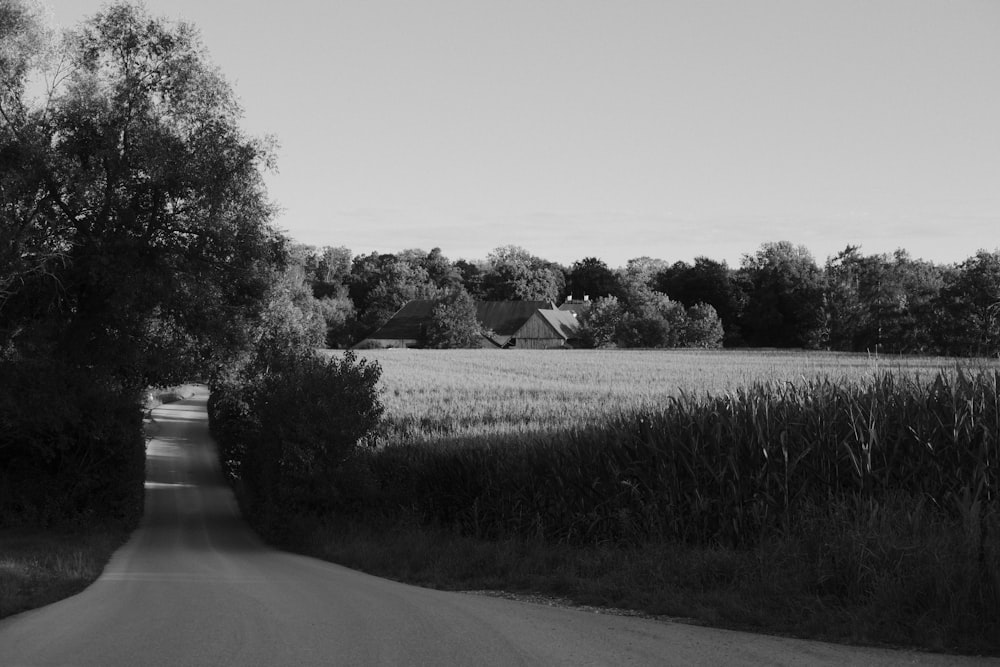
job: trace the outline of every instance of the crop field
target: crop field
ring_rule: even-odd
[[[604,350],[548,351],[532,350],[392,350],[359,351],[362,357],[378,361],[382,368],[386,419],[382,441],[387,444],[498,444],[601,423],[624,413],[662,407],[670,397],[684,394],[694,397],[717,395],[762,381],[798,381],[826,377],[836,381],[869,378],[877,372],[887,370],[928,378],[940,370],[955,369],[958,364],[979,367],[998,365],[996,360],[960,360],[931,357],[880,357],[855,354],[790,351]]]
[[[839,635],[996,651],[1000,598],[1000,360],[880,357],[846,354],[764,351],[481,351],[380,350],[362,353],[382,366],[385,412],[381,447],[364,451],[359,467],[365,482],[351,508],[358,526],[391,525],[390,534],[427,528],[436,540],[458,538],[502,544],[546,545],[545,559],[580,549],[581,582],[591,580],[593,550],[616,554],[608,571],[633,573],[601,594],[617,599],[633,585],[638,609],[670,609],[677,596],[694,595],[697,609],[712,608],[723,598],[759,611],[731,613],[751,624],[777,613],[776,627],[794,627],[816,612],[812,634],[839,623]],[[673,564],[656,565],[658,549],[688,554]],[[665,587],[642,603],[653,580]],[[552,567],[552,581],[561,581],[566,567]],[[493,575],[505,581],[507,565],[498,565]],[[409,545],[397,558],[410,564]],[[681,571],[682,584],[664,584]],[[681,605],[682,615],[702,613]],[[351,563],[369,562],[368,551]],[[432,552],[428,561],[450,560]]]

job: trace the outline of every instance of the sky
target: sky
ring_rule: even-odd
[[[516,245],[565,265],[596,256],[615,268],[640,255],[688,263],[700,255],[735,265],[766,242],[784,240],[806,246],[820,263],[852,243],[868,254],[906,249],[915,257],[949,264],[1000,244],[1000,0],[283,0],[145,0],[150,14],[197,25],[209,54],[241,97],[248,132],[278,139],[278,172],[266,175],[270,195],[282,209],[274,223],[301,243],[349,247],[355,254],[439,247],[449,259],[482,259],[500,245]],[[55,23],[69,28],[102,8],[102,0],[44,0]]]

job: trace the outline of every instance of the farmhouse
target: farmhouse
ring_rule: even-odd
[[[572,312],[559,310],[553,303],[542,301],[485,301],[477,303],[477,318],[484,328],[482,347],[542,349],[568,348],[578,335],[579,325]],[[411,300],[392,316],[389,321],[357,345],[361,347],[419,347],[422,343],[427,324],[437,300]]]

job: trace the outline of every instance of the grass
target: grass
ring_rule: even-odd
[[[948,598],[958,599],[955,589],[974,584],[974,577],[946,580],[942,590],[927,589],[923,582],[943,579],[926,571],[944,568],[943,564],[964,557],[961,536],[937,518],[915,526],[907,520],[906,502],[883,508],[881,520],[893,526],[892,530],[878,529],[882,541],[869,554],[857,548],[859,534],[872,536],[872,526],[853,520],[816,523],[804,535],[776,536],[750,549],[738,550],[714,546],[659,542],[630,547],[611,544],[572,546],[528,539],[482,540],[433,527],[401,524],[378,525],[348,521],[315,528],[296,550],[387,578],[446,590],[501,591],[555,598],[571,604],[622,609],[704,625],[867,645],[920,647],[927,650],[996,655],[1000,652],[1000,629],[996,618],[975,618],[972,611],[948,605]],[[867,588],[846,602],[838,587]],[[851,569],[867,573],[858,578],[835,576]]]
[[[727,627],[859,643],[916,646],[931,650],[1000,654],[1000,514],[997,510],[997,362],[930,358],[873,359],[860,355],[771,352],[442,352],[396,350],[364,353],[382,363],[388,418],[381,449],[372,454],[381,493],[392,498],[375,516],[364,511],[299,526],[297,549],[390,578],[450,589],[488,589],[542,593],[582,603],[621,607]],[[659,470],[694,488],[662,483]],[[745,528],[732,531],[728,520],[739,516]],[[569,529],[608,525],[607,531]]]
[[[0,530],[0,544],[4,545],[0,553],[0,618],[52,603],[80,592],[98,577],[114,551],[125,542],[130,531],[117,527],[94,526],[75,530],[36,530],[24,528]]]

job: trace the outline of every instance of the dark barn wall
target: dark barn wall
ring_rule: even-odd
[[[540,314],[536,311],[515,334],[516,343],[515,347],[521,349],[550,349],[564,347],[565,341]]]

